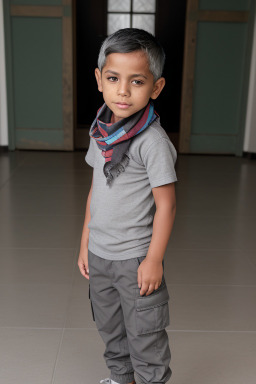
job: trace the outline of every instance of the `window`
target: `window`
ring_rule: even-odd
[[[107,31],[108,36],[120,29],[132,27],[136,28],[140,28],[145,30],[155,35],[155,22],[156,4],[156,0],[108,0]]]

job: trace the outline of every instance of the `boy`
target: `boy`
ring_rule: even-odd
[[[89,290],[93,316],[98,330],[106,346],[104,357],[107,365],[111,372],[111,377],[100,381],[106,384],[157,384],[167,382],[172,374],[169,365],[171,356],[165,327],[169,324],[169,297],[164,277],[164,255],[172,228],[176,209],[174,183],[177,179],[174,168],[176,152],[166,133],[160,125],[159,118],[155,113],[152,101],[158,97],[165,84],[165,79],[161,77],[165,56],[162,48],[152,35],[140,29],[127,28],[118,31],[106,39],[101,48],[95,73],[99,91],[103,93],[105,104],[99,110],[90,130],[90,146],[85,158],[88,164],[94,168],[91,188],[88,196],[78,264],[81,273],[85,278],[90,279]]]

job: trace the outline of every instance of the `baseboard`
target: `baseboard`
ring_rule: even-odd
[[[256,153],[252,152],[243,152],[243,157],[250,159],[256,159]]]
[[[8,151],[8,145],[5,145],[1,146],[0,144],[0,152],[4,152]]]

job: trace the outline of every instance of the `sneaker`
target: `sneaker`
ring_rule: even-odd
[[[100,384],[120,384],[114,381],[109,378],[107,378],[102,380],[101,379]]]

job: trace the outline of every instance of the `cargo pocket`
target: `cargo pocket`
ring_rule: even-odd
[[[135,298],[136,312],[136,324],[137,334],[139,335],[151,333],[163,330],[165,328],[170,324],[169,313],[169,303],[168,305],[169,297],[167,287],[164,280],[163,281],[159,288],[151,293],[150,295],[137,297]],[[140,290],[136,288],[137,294],[138,294]]]
[[[141,257],[137,257],[130,259],[133,261],[134,261],[137,267],[138,268],[143,260],[147,257],[145,256],[139,256]]]
[[[95,321],[94,312],[91,298],[90,291],[90,283],[89,285],[89,298],[91,305],[91,310],[93,321]]]

